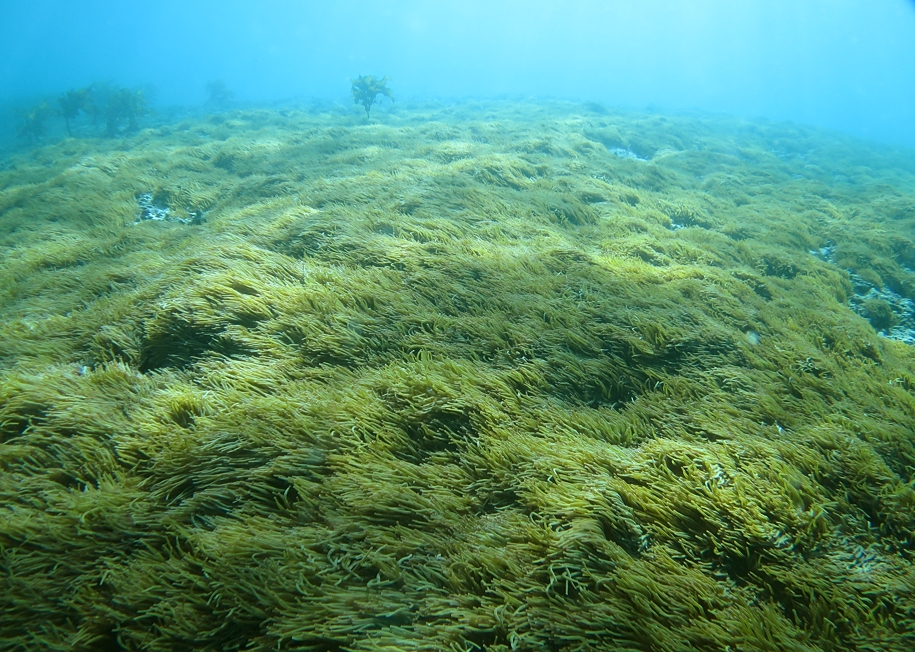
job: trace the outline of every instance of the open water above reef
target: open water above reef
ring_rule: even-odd
[[[632,113],[597,104],[469,102],[459,104],[401,103],[365,115],[328,104],[244,109],[165,120],[113,139],[78,123],[74,136],[13,157],[0,174],[0,553],[2,559],[0,641],[5,649],[488,650],[902,650],[913,646],[915,590],[911,534],[915,525],[915,364],[910,345],[915,284],[915,164],[912,154],[805,127],[716,116]]]

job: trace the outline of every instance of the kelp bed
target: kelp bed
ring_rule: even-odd
[[[0,647],[6,650],[653,650],[902,650],[915,648],[915,490],[915,364],[910,346],[877,334],[893,316],[865,320],[851,308],[854,278],[915,298],[915,163],[901,153],[801,127],[695,116],[639,115],[592,104],[401,105],[366,124],[356,110],[247,110],[151,128],[125,140],[65,140],[20,156],[0,172],[0,460]]]

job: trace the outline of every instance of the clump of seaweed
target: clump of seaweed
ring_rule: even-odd
[[[354,103],[360,104],[365,108],[367,120],[370,115],[370,108],[376,101],[377,95],[383,95],[394,101],[392,90],[387,88],[386,84],[390,79],[389,75],[377,80],[376,76],[369,75],[365,76],[361,76],[354,80],[351,80]]]
[[[83,88],[69,91],[57,99],[61,109],[61,114],[65,121],[68,135],[73,136],[71,128],[70,120],[78,117],[80,111],[87,113],[91,112],[93,103],[90,88]]]
[[[37,143],[41,137],[45,134],[47,129],[46,120],[50,114],[50,110],[46,103],[42,102],[25,112],[20,112],[21,122],[17,130],[17,136],[24,139],[33,144]]]
[[[233,102],[235,98],[235,94],[221,78],[207,83],[206,88],[207,97],[206,106],[217,109],[223,109],[229,107]]]
[[[869,298],[864,300],[861,306],[861,312],[868,320],[876,331],[885,331],[890,329],[899,321],[898,316],[894,313],[891,305],[886,301],[880,298]]]
[[[106,121],[106,135],[110,137],[116,136],[120,133],[129,133],[136,132],[139,128],[138,120],[150,113],[145,93],[142,89],[114,88],[108,95],[104,110]],[[126,121],[126,125],[122,130],[121,125]]]

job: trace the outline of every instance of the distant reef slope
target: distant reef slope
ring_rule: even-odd
[[[915,291],[915,164],[902,153],[802,127],[710,117],[624,113],[597,105],[483,103],[446,106],[403,103],[367,124],[359,113],[247,109],[147,130],[128,138],[62,141],[6,161],[0,180],[0,646],[5,650],[587,651],[862,651],[915,649],[915,363],[911,309]]]

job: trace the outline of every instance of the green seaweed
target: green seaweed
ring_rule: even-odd
[[[19,113],[20,119],[20,123],[16,130],[17,137],[21,138],[32,144],[37,144],[41,138],[47,131],[46,121],[51,112],[46,103],[40,103],[27,111],[22,111]]]
[[[891,307],[886,301],[879,299],[868,299],[863,302],[862,308],[864,315],[875,329],[878,331],[888,330],[898,323],[898,318],[893,312]]]
[[[205,88],[207,95],[206,105],[216,109],[224,109],[232,105],[235,99],[235,93],[229,88],[224,80],[220,79],[208,81]]]
[[[376,103],[378,95],[384,95],[393,101],[392,89],[387,88],[386,84],[391,78],[387,76],[379,79],[371,75],[359,76],[357,79],[351,80],[354,103],[363,105],[366,112],[366,119],[369,118],[371,106]]]
[[[80,112],[88,113],[93,110],[93,104],[90,87],[68,91],[57,99],[61,109],[61,116],[64,118],[68,135],[72,137],[71,125],[70,121],[78,117]]]
[[[800,127],[709,118],[642,115],[563,103],[416,106],[376,125],[327,114],[252,109],[123,135],[125,140],[69,140],[36,149],[0,172],[0,561],[0,647],[5,649],[446,650],[902,650],[911,647],[915,601],[912,531],[915,527],[915,366],[909,345],[883,338],[849,306],[855,274],[871,268],[885,284],[905,289],[912,279],[904,233],[915,225],[905,203],[915,195],[915,167],[908,155]],[[136,220],[141,192],[176,212],[206,210],[207,220],[196,225]],[[836,242],[834,262],[810,252]],[[623,145],[649,161],[612,152]]]
[[[139,119],[150,113],[147,103],[145,94],[142,89],[132,89],[116,87],[111,89],[107,95],[103,111],[106,125],[106,136],[111,137],[117,136],[120,132],[129,133],[136,132],[139,128]],[[127,124],[121,129],[125,120]]]

